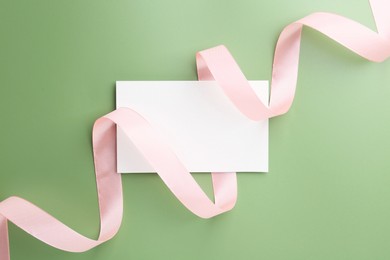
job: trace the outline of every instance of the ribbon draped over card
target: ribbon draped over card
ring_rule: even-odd
[[[192,212],[202,218],[209,218],[230,210],[236,203],[237,193],[236,172],[211,172],[215,200],[210,200],[165,140],[159,136],[159,129],[155,129],[142,115],[129,108],[120,108],[96,120],[93,129],[93,149],[100,216],[100,233],[98,239],[90,239],[78,233],[30,202],[15,196],[7,198],[0,203],[0,260],[10,259],[7,222],[9,221],[41,241],[58,249],[74,252],[84,252],[112,238],[117,232],[121,224],[123,207],[121,175],[116,172],[116,125],[123,131],[180,202]],[[270,96],[268,104],[261,101],[253,90],[228,50],[222,45],[196,53],[196,60],[199,80],[215,80],[224,93],[241,113],[250,120],[259,121],[286,113],[293,102],[297,79],[299,55],[302,27],[307,26],[320,32],[359,55],[371,61],[380,62],[390,57],[390,2],[386,0],[370,0],[371,5],[377,28],[377,33],[352,20],[331,13],[314,13],[285,27],[279,37],[275,51]]]

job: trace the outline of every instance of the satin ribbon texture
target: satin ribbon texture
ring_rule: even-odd
[[[30,202],[15,196],[10,197],[0,202],[0,260],[10,260],[7,223],[10,221],[31,235],[45,243],[59,249],[72,252],[84,252],[112,238],[117,232],[121,225],[123,206],[121,175],[116,172],[116,135],[115,126],[122,128],[126,134],[180,202],[193,213],[203,218],[209,218],[228,211],[235,206],[237,195],[236,173],[211,173],[214,192],[214,202],[206,195],[172,150],[169,145],[143,116],[128,108],[120,108],[96,120],[93,129],[93,149],[100,216],[100,234],[97,240],[88,238],[78,233]],[[371,61],[380,62],[388,58],[390,53],[390,0],[372,0],[370,1],[377,28],[377,33],[352,20],[330,13],[314,13],[285,27],[279,37],[275,51],[269,104],[264,104],[259,100],[228,50],[222,45],[197,53],[196,58],[199,80],[215,80],[238,110],[250,120],[262,120],[286,113],[293,102],[297,79],[302,26],[308,26],[320,32],[359,55]]]

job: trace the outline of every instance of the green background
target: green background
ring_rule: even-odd
[[[99,226],[95,184],[91,151],[91,130],[94,120],[114,109],[114,88],[116,80],[196,80],[195,52],[224,43],[229,48],[248,79],[270,79],[273,53],[277,37],[284,26],[314,11],[326,11],[339,13],[375,29],[368,1],[256,0],[225,1],[199,0],[170,0],[166,1],[126,0],[107,1],[101,0],[38,1],[0,0],[0,201],[12,195],[19,195],[35,203],[81,233],[96,239]],[[367,62],[313,30],[304,29],[297,94],[289,114],[270,120],[270,170],[269,174],[239,173],[239,198],[235,210],[212,219],[204,220],[192,215],[175,199],[155,174],[136,174],[123,176],[125,207],[123,225],[114,239],[88,252],[77,254],[60,251],[47,246],[10,224],[11,259],[292,259],[390,259],[390,171],[390,141],[388,132],[390,127],[390,60],[380,64]],[[197,174],[196,178],[210,193],[210,176]]]

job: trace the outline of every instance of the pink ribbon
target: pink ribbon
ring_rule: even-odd
[[[84,252],[110,239],[117,233],[122,220],[123,204],[121,177],[116,171],[115,125],[121,127],[179,201],[193,213],[203,218],[209,218],[234,208],[237,196],[236,173],[211,173],[214,191],[214,203],[209,199],[169,146],[154,128],[139,113],[127,108],[121,108],[98,119],[93,126],[93,148],[100,217],[100,233],[97,240],[87,238],[73,230],[30,202],[18,197],[10,197],[0,203],[0,260],[10,260],[7,222],[10,221],[28,233],[47,244],[59,249],[72,252]],[[315,13],[285,27],[279,37],[275,51],[270,99],[269,104],[264,104],[259,100],[231,55],[223,45],[196,53],[199,80],[216,80],[234,105],[251,120],[261,120],[283,114],[288,111],[294,98],[297,78],[301,32],[304,25],[315,29],[366,59],[376,62],[381,62],[390,56],[390,4],[388,0],[370,0],[378,31],[378,34],[356,22],[334,14],[326,13]]]

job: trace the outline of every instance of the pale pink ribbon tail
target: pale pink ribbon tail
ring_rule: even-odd
[[[280,115],[286,113],[290,108],[294,98],[297,79],[301,37],[301,32],[304,25],[318,31],[364,58],[376,62],[382,62],[390,56],[390,0],[370,0],[371,5],[378,31],[377,33],[358,23],[347,18],[332,13],[315,13],[307,16],[285,27],[279,37],[275,50],[272,75],[272,80],[269,104],[263,104],[250,86],[247,80],[239,68],[234,59],[224,46],[219,46],[197,53],[197,59],[199,80],[214,78],[222,88],[233,104],[247,117],[256,121]]]
[[[96,121],[93,130],[93,147],[98,194],[98,198],[100,214],[100,233],[97,240],[90,239],[78,233],[33,204],[19,197],[10,197],[0,203],[0,260],[9,259],[7,220],[41,241],[56,248],[66,251],[75,252],[82,252],[90,249],[112,238],[117,232],[121,223],[123,207],[121,180],[121,175],[116,172],[116,138],[115,124],[121,127],[129,138],[154,168],[161,178],[176,197],[193,213],[204,218],[209,218],[229,210],[235,206],[237,192],[236,177],[234,173],[213,174],[212,178],[215,197],[215,203],[212,202],[181,163],[169,146],[163,140],[155,129],[138,113],[128,108],[120,108]]]
[[[72,252],[84,252],[110,239],[117,233],[122,219],[123,203],[121,177],[116,171],[115,124],[123,129],[126,134],[151,165],[178,200],[193,213],[204,218],[209,218],[227,211],[234,207],[237,197],[236,173],[212,173],[212,178],[215,201],[210,200],[156,129],[139,114],[129,108],[120,108],[97,120],[93,129],[93,147],[100,216],[100,233],[98,239],[90,239],[73,230],[33,204],[18,197],[10,197],[0,203],[0,260],[10,260],[7,222],[10,221],[28,233],[47,244],[59,249]],[[371,5],[377,26],[378,34],[355,22],[335,14],[323,13],[315,13],[285,27],[278,40],[274,58],[271,92],[269,104],[264,104],[259,100],[231,55],[223,45],[197,53],[197,64],[199,80],[216,80],[232,102],[244,115],[253,120],[261,120],[282,114],[288,111],[293,101],[298,73],[299,54],[302,26],[308,26],[326,35],[366,59],[377,62],[383,61],[390,56],[390,19],[388,15],[390,4],[388,0],[371,0]]]

